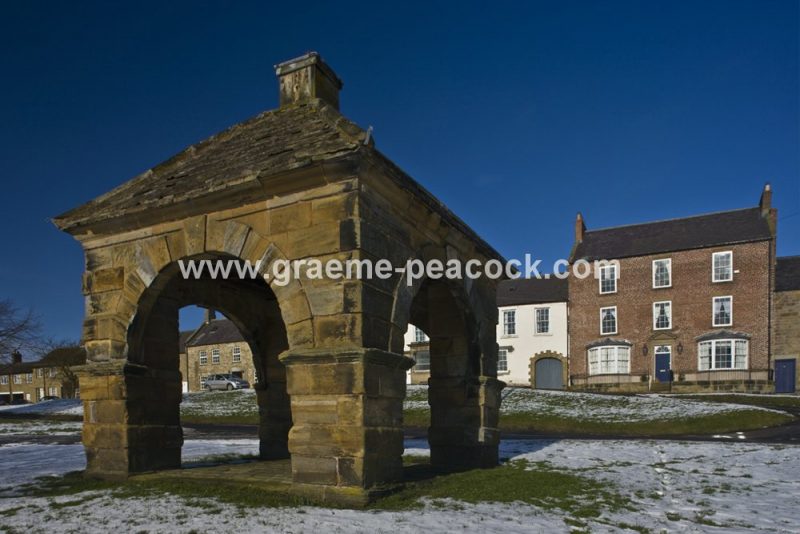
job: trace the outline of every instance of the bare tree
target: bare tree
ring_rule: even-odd
[[[41,342],[40,347],[40,358],[50,368],[57,369],[57,376],[53,378],[54,383],[60,383],[63,398],[73,398],[79,386],[78,377],[74,369],[75,366],[85,363],[85,353],[78,342],[74,340],[58,340],[50,338]]]
[[[31,310],[24,311],[14,305],[11,300],[0,300],[0,363],[11,362],[11,355],[15,352],[25,348],[38,348],[39,344],[38,335],[41,329],[40,322]]]

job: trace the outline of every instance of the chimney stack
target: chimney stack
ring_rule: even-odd
[[[279,81],[280,108],[317,97],[339,110],[339,92],[343,86],[342,82],[331,68],[325,63],[317,52],[309,52],[303,56],[283,62],[274,67]]]
[[[21,364],[22,362],[22,356],[20,352],[15,350],[12,354],[12,364],[16,365],[17,364]]]
[[[759,205],[761,212],[762,217],[768,217],[770,213],[771,205],[772,193],[770,184],[766,183],[763,190],[760,198]]]
[[[216,314],[214,310],[210,308],[206,308],[205,315],[204,323],[207,324],[216,319]]]
[[[579,211],[577,214],[575,225],[575,240],[576,244],[582,242],[586,229],[582,215]]]

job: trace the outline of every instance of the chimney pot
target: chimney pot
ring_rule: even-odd
[[[205,321],[203,321],[207,324],[216,319],[216,314],[214,310],[210,308],[207,308],[205,312]]]
[[[331,68],[325,63],[317,52],[310,52],[302,56],[280,63],[274,67],[279,81],[280,107],[282,108],[295,103],[316,98],[320,99],[339,110],[339,92],[343,86],[342,82]]]
[[[766,217],[770,214],[772,193],[770,184],[766,183],[763,190],[760,198],[759,205],[761,212],[762,217]]]

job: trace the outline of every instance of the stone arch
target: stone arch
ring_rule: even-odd
[[[493,466],[497,464],[499,393],[504,384],[497,380],[497,345],[495,339],[496,309],[493,304],[492,292],[485,288],[481,280],[457,280],[422,278],[411,280],[406,271],[396,284],[391,320],[390,351],[403,353],[403,336],[410,323],[422,328],[430,338],[429,346],[430,354],[429,403],[431,407],[431,424],[428,432],[431,449],[431,461],[434,466],[445,469]],[[423,262],[436,258],[457,257],[453,251],[428,244],[418,255]]]
[[[537,353],[532,357],[530,358],[529,369],[530,384],[532,388],[536,388],[536,365],[539,361],[549,359],[558,360],[561,364],[561,373],[562,389],[566,388],[568,384],[568,368],[567,361],[562,353],[554,351],[548,350]]]

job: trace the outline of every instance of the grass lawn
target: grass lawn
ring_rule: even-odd
[[[707,395],[681,395],[680,398],[688,399],[702,402],[729,403],[762,407],[765,408],[781,410],[800,410],[800,396],[767,395],[769,394],[759,395],[713,394]]]

